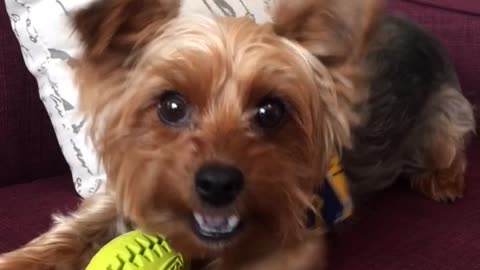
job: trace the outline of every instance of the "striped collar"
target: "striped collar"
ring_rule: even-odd
[[[347,179],[344,172],[339,158],[337,156],[331,160],[325,181],[322,187],[316,190],[315,191],[312,200],[313,209],[309,209],[307,213],[307,228],[315,228],[323,224],[330,226],[334,225],[345,220],[351,216],[353,212],[353,203],[350,194]]]

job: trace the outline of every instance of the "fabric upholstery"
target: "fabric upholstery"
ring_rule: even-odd
[[[6,14],[4,1],[0,1],[0,186],[10,185],[14,183],[27,182],[37,178],[58,175],[69,171],[61,153],[48,116],[38,96],[38,90],[35,80],[25,67],[18,43],[11,29],[9,19]]]
[[[441,8],[470,13],[478,15],[480,14],[480,6],[477,0],[409,0],[410,2],[414,2],[423,4],[430,5]]]
[[[0,253],[16,248],[20,245],[29,241],[36,237],[41,233],[47,230],[51,223],[51,214],[60,211],[65,212],[76,208],[79,198],[75,193],[70,174],[37,180],[29,183],[0,188]]]

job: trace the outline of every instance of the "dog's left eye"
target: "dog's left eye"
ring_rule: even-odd
[[[284,121],[286,113],[285,105],[280,99],[276,98],[267,98],[262,100],[257,107],[256,111],[255,120],[257,125],[261,128],[270,130],[279,127]]]
[[[157,108],[157,112],[161,121],[168,125],[173,126],[180,126],[186,124],[190,118],[191,114],[190,107],[183,96],[176,92],[172,91],[168,91],[161,96]]]

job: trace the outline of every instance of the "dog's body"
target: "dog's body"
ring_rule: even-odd
[[[414,188],[433,199],[441,201],[452,201],[461,196],[464,188],[463,177],[465,162],[463,147],[467,135],[474,130],[474,119],[471,107],[462,94],[454,69],[448,61],[446,54],[437,41],[422,29],[401,17],[387,16],[380,20],[380,26],[370,47],[367,62],[372,73],[369,100],[359,110],[364,112],[368,119],[365,124],[354,130],[354,146],[352,150],[345,150],[343,158],[343,166],[351,182],[352,191],[357,200],[370,192],[377,191],[389,186],[396,180],[400,178],[409,180]],[[436,174],[448,173],[450,170],[454,179],[448,176],[444,183],[437,183],[431,179]],[[437,185],[447,185],[442,188]]]
[[[379,9],[377,1],[290,1],[280,1],[271,26],[259,26],[246,19],[221,18],[207,19],[202,17],[177,19],[178,1],[160,0],[141,0],[143,6],[132,0],[106,0],[80,12],[74,21],[86,46],[86,52],[77,67],[83,109],[91,118],[96,131],[93,135],[110,179],[109,192],[87,199],[76,213],[56,220],[56,224],[50,231],[18,250],[0,257],[0,270],[81,270],[97,250],[110,239],[131,229],[139,228],[148,232],[166,234],[176,249],[191,259],[206,260],[212,269],[284,269],[307,270],[320,269],[325,266],[323,229],[309,230],[304,226],[305,212],[311,206],[310,195],[322,183],[328,161],[341,148],[342,163],[356,198],[391,185],[398,177],[408,177],[415,189],[436,200],[453,200],[461,196],[464,188],[463,175],[465,168],[464,141],[474,129],[472,108],[461,93],[453,70],[439,45],[425,32],[403,19],[386,16],[376,20]]]

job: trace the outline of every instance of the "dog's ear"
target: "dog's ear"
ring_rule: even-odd
[[[80,90],[80,110],[91,120],[90,125],[92,135],[96,144],[98,143],[96,138],[102,131],[106,121],[118,116],[118,109],[110,109],[121,102],[122,94],[126,92],[126,81],[142,50],[150,41],[160,35],[166,24],[178,15],[181,2],[180,0],[95,0],[92,4],[83,9],[76,11],[72,19],[73,26],[83,46],[82,54],[79,59],[71,62],[75,72],[76,82]]]
[[[368,97],[368,87],[362,60],[368,50],[369,43],[372,39],[382,7],[382,0],[275,0],[272,12],[272,26],[276,34],[289,40],[297,43],[323,64],[327,69],[319,68],[320,65],[313,64],[316,73],[321,75],[316,77],[319,91],[315,92],[320,98],[313,98],[312,109],[317,129],[314,134],[321,144],[318,155],[322,158],[324,164],[338,150],[352,145],[351,129],[361,123],[362,116],[355,108]],[[329,72],[325,77],[325,72]]]
[[[327,65],[341,64],[348,60],[357,60],[365,50],[367,44],[374,29],[376,19],[382,6],[381,0],[304,0],[300,1],[284,0],[277,0],[272,13],[273,24],[275,32],[279,35],[296,41]]]
[[[177,0],[97,0],[93,4],[84,9],[77,12],[73,19],[74,27],[79,34],[81,40],[85,47],[84,55],[92,60],[107,55],[128,55],[135,47],[145,45],[157,30],[158,32],[160,27],[170,20],[178,15],[181,1]]]

